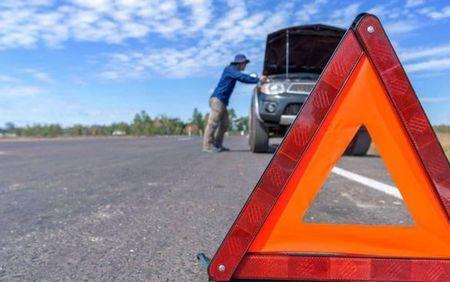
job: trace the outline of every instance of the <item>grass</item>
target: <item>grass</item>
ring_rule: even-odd
[[[438,131],[437,135],[442,147],[444,147],[443,148],[448,160],[449,159],[450,161],[450,133],[439,133]]]

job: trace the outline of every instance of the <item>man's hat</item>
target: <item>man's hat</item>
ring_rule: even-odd
[[[247,59],[245,55],[241,54],[237,54],[239,55],[236,55],[234,61],[231,62],[231,64],[235,64],[246,63],[246,64],[250,62],[251,61]]]

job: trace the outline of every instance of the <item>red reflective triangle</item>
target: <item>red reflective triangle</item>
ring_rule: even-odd
[[[450,253],[436,251],[437,257],[399,257],[368,255],[363,254],[350,256],[339,254],[331,255],[324,252],[300,254],[292,250],[257,253],[253,250],[264,248],[252,245],[263,230],[264,224],[269,224],[271,212],[276,212],[276,207],[290,180],[300,163],[308,163],[311,159],[310,148],[323,134],[325,126],[343,95],[347,82],[352,79],[361,68],[361,64],[370,65],[369,69],[375,72],[403,129],[405,139],[417,158],[420,168],[430,187],[432,198],[440,209],[445,226],[443,230],[448,230],[450,222],[450,166],[410,83],[378,19],[372,15],[364,14],[357,18],[342,40],[293,125],[290,129],[218,250],[208,269],[210,279],[216,281],[228,281],[232,279],[300,279],[331,280],[337,279],[352,280],[400,280],[441,281],[450,280]],[[445,245],[446,237],[450,243],[450,234],[439,234]]]

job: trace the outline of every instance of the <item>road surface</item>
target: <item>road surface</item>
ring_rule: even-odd
[[[271,158],[272,154],[250,154],[245,137],[229,137],[226,141],[232,152],[211,155],[201,152],[201,138],[182,137],[114,138],[76,140],[14,142],[0,142],[0,280],[88,280],[207,281],[206,271],[195,259],[196,253],[203,252],[212,256]],[[337,223],[414,225],[407,210],[395,189],[381,159],[373,157],[343,157],[335,168],[303,220],[311,222],[333,222]]]

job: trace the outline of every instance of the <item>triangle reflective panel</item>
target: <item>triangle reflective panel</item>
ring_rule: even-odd
[[[214,281],[226,281],[239,279],[306,280],[329,280],[450,281],[450,166],[412,87],[378,19],[374,15],[364,14],[357,17],[337,48],[308,99],[219,248],[208,268],[210,279]],[[329,174],[361,126],[366,128],[376,146],[414,221],[414,225],[359,225],[305,222],[303,218]]]

